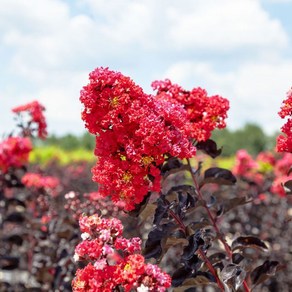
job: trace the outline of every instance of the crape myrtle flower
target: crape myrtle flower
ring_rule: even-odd
[[[47,136],[47,127],[46,120],[43,114],[44,109],[46,108],[37,101],[34,101],[27,104],[16,107],[11,110],[15,113],[17,113],[28,112],[31,118],[30,123],[35,123],[38,127],[38,137],[44,140]]]
[[[285,190],[283,186],[287,181],[291,181],[292,179],[292,175],[285,175],[277,177],[276,177],[273,182],[270,190],[271,190],[272,193],[277,195],[281,197],[285,197],[287,196]]]
[[[42,189],[42,188],[48,191],[52,196],[56,196],[57,192],[56,191],[59,186],[60,186],[60,182],[58,178],[51,176],[42,176],[41,174],[37,173],[32,173],[28,172],[22,177],[21,181],[25,186],[29,188]]]
[[[235,161],[235,165],[232,171],[235,175],[242,176],[244,176],[250,172],[254,171],[258,168],[258,164],[245,149],[241,149],[236,152]]]
[[[277,138],[277,145],[276,147],[278,152],[292,152],[292,118],[291,120],[292,112],[292,89],[290,89],[287,93],[287,97],[283,102],[280,110],[278,114],[283,119],[287,117],[288,117],[288,119],[286,123],[282,126],[281,130],[283,134],[279,135]]]
[[[96,135],[96,143],[95,154],[98,159],[96,166],[92,170],[94,180],[100,184],[99,192],[104,196],[111,195],[115,202],[124,201],[126,210],[134,209],[136,204],[140,203],[149,191],[160,191],[160,167],[170,155],[180,158],[189,158],[195,156],[196,150],[191,141],[186,112],[182,105],[174,103],[145,94],[142,89],[129,78],[118,72],[111,71],[107,68],[98,68],[89,74],[89,84],[82,89],[80,99],[84,106],[82,117],[89,132]]]
[[[8,137],[8,138],[1,142],[0,145],[0,170],[3,172],[7,172],[8,169],[12,167],[20,167],[26,164],[27,164],[29,157],[30,152],[31,152],[33,147],[30,139],[26,137]]]
[[[108,219],[102,218],[95,214],[91,216],[82,216],[79,221],[81,231],[85,233],[82,234],[83,241],[76,246],[74,258],[77,261],[86,261],[89,263],[82,269],[78,269],[72,283],[72,287],[74,292],[93,291],[112,291],[119,286],[125,291],[154,291],[164,291],[171,286],[171,277],[162,271],[158,266],[145,263],[145,259],[141,253],[141,238],[135,238],[127,239],[122,236],[123,227],[120,220],[116,219]],[[105,234],[109,234],[107,240],[102,236]]]
[[[221,129],[226,127],[225,119],[227,118],[227,112],[229,109],[229,101],[226,99],[218,95],[208,96],[206,90],[199,87],[188,91],[176,84],[174,84],[168,79],[161,81],[154,81],[152,84],[153,89],[157,91],[157,98],[180,104],[183,107],[187,114],[188,125],[185,126],[189,128],[191,138],[197,141],[205,141],[211,137],[211,132],[216,128]]]
[[[107,237],[102,236],[103,241],[106,242],[113,242],[115,238],[121,236],[123,231],[123,226],[120,220],[115,218],[112,218],[108,219],[99,217],[97,214],[93,214],[95,215],[87,216],[81,216],[79,220],[79,222],[80,230],[84,233],[88,234],[88,237],[93,238],[97,237],[101,237],[101,234],[105,234],[105,230],[109,232],[109,236]]]
[[[288,152],[292,153],[292,119],[288,119],[286,123],[282,126],[281,130],[283,134],[282,134],[277,137],[277,151],[280,152]]]

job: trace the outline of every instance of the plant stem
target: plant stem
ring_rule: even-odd
[[[205,209],[212,224],[217,234],[218,238],[221,242],[223,245],[229,259],[232,260],[232,257],[233,253],[230,247],[227,243],[224,237],[220,231],[217,224],[216,220],[208,207],[206,202],[203,198],[200,188],[191,166],[190,159],[187,159],[187,161],[194,185],[196,189],[199,199],[202,201],[204,209]],[[245,279],[243,282],[244,289],[246,292],[250,292],[250,289]]]
[[[213,275],[215,278],[219,288],[220,288],[220,290],[224,292],[225,290],[224,286],[218,276],[216,271],[212,265],[212,264],[206,256],[204,252],[203,252],[200,247],[198,250],[198,253],[207,265],[210,271]],[[182,220],[171,210],[169,210],[169,213],[178,224],[179,226],[184,232],[186,235],[186,227]]]
[[[204,252],[200,247],[198,250],[198,253],[203,260],[206,264],[208,267],[210,271],[216,279],[218,286],[221,290],[221,291],[225,291],[224,285],[222,283],[220,279],[217,274],[217,273],[212,264],[207,257]]]

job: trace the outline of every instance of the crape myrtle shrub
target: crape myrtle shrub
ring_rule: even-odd
[[[214,158],[222,153],[214,141],[210,140],[211,132],[216,128],[224,128],[229,104],[227,100],[219,96],[208,97],[206,91],[200,88],[187,91],[168,80],[153,82],[152,86],[156,91],[156,95],[148,95],[128,77],[105,68],[99,68],[90,73],[90,83],[82,89],[80,99],[84,106],[82,117],[89,132],[97,136],[95,152],[97,162],[93,169],[93,180],[100,184],[99,191],[102,196],[110,196],[114,202],[123,202],[130,215],[138,216],[143,220],[150,220],[150,230],[141,255],[140,245],[135,245],[127,239],[123,249],[117,242],[122,235],[118,223],[108,229],[106,237],[102,232],[103,220],[99,217],[81,217],[79,221],[83,240],[76,248],[75,258],[88,264],[82,269],[78,269],[72,284],[73,291],[166,291],[171,285],[174,291],[194,291],[199,286],[209,285],[222,291],[242,290],[249,291],[274,274],[282,267],[277,260],[268,257],[264,259],[260,253],[269,250],[268,244],[257,236],[245,234],[248,228],[242,228],[243,234],[231,234],[227,237],[222,231],[224,222],[220,217],[236,206],[252,203],[255,198],[241,194],[231,194],[236,189],[225,189],[221,201],[216,199],[215,192],[219,194],[218,185],[231,186],[236,183],[236,178],[230,170],[214,167],[202,171],[201,163],[195,165],[191,160],[199,149]],[[144,265],[145,259],[165,267],[171,277],[171,284],[167,275],[154,265],[150,270]],[[258,251],[252,260],[249,256],[248,249]],[[136,255],[139,260],[131,260]]]
[[[252,290],[288,291],[291,284],[289,263],[291,255],[289,229],[291,210],[285,190],[289,192],[289,169],[270,163],[266,163],[266,154],[260,159],[253,160],[244,150],[238,153],[236,166],[232,172],[218,167],[204,168],[204,159],[196,154],[203,152],[215,159],[222,152],[210,138],[212,131],[216,128],[224,128],[229,102],[218,95],[209,97],[206,91],[200,88],[187,91],[167,80],[152,83],[157,95],[147,95],[129,78],[105,68],[99,68],[90,73],[90,83],[81,90],[81,100],[84,105],[82,117],[89,131],[96,136],[96,150],[97,162],[92,171],[94,181],[99,183],[98,192],[94,192],[94,186],[84,178],[88,176],[88,164],[62,167],[53,162],[42,170],[36,165],[25,168],[28,156],[32,146],[28,138],[37,132],[43,139],[46,135],[45,122],[41,115],[43,107],[37,103],[41,110],[31,110],[37,105],[33,103],[14,111],[18,113],[28,112],[28,122],[19,121],[21,147],[2,147],[8,144],[5,139],[0,147],[1,185],[1,240],[6,243],[1,249],[1,270],[26,271],[21,284],[14,284],[8,277],[1,283],[3,291],[72,291],[127,291],[201,291],[207,287],[214,291],[248,291]],[[277,164],[283,157],[273,157]],[[284,165],[290,162],[286,156]],[[277,272],[278,277],[272,277]]]

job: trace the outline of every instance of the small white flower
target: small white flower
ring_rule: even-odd
[[[73,258],[75,262],[79,261],[80,258],[78,254],[75,253],[73,257]]]
[[[137,292],[148,292],[149,290],[150,289],[146,286],[144,286],[143,284],[137,288]]]
[[[90,238],[90,234],[85,232],[81,234],[81,238],[84,240],[86,240]]]

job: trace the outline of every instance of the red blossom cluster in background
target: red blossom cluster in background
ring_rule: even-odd
[[[292,179],[292,174],[289,173],[292,163],[292,154],[288,153],[280,154],[276,155],[271,152],[260,152],[255,159],[244,149],[241,149],[237,151],[235,158],[235,164],[232,171],[237,177],[245,178],[243,179],[254,182],[260,186],[264,185],[264,181],[269,173],[268,179],[272,179],[272,183],[268,190],[272,193],[281,197],[285,197],[286,195],[283,185],[286,182]]]
[[[277,151],[280,152],[292,152],[292,117],[291,119],[292,113],[292,89],[287,93],[287,97],[283,102],[281,109],[279,113],[279,116],[284,119],[284,118],[288,117],[288,119],[286,123],[282,126],[281,130],[283,134],[279,135],[277,139]]]
[[[154,83],[154,88],[158,89],[158,96],[148,95],[128,77],[118,72],[111,71],[107,68],[98,68],[89,75],[90,83],[82,89],[80,99],[84,106],[82,117],[88,130],[96,136],[96,145],[95,154],[99,159],[93,170],[93,180],[100,184],[100,193],[105,196],[110,195],[115,202],[124,201],[126,210],[131,210],[142,201],[149,191],[160,191],[160,168],[167,158],[173,156],[181,159],[193,157],[196,153],[195,142],[208,139],[212,130],[225,127],[224,120],[227,116],[226,112],[230,108],[227,100],[218,96],[208,98],[206,91],[200,88],[187,92],[175,85],[169,84],[167,93],[161,89],[163,82]],[[182,92],[188,99],[180,98]]]
[[[37,101],[34,101],[27,104],[16,107],[11,110],[15,113],[16,113],[20,114],[24,112],[27,112],[30,116],[29,126],[32,124],[36,124],[39,138],[44,139],[47,137],[47,127],[46,120],[43,114],[44,109],[46,108]]]
[[[109,292],[118,287],[123,288],[123,291],[132,291],[132,289],[137,289],[137,291],[165,291],[171,284],[171,277],[167,274],[161,271],[159,267],[155,265],[145,263],[144,257],[140,254],[141,250],[141,238],[135,238],[127,239],[122,236],[123,228],[120,220],[114,218],[108,219],[102,218],[97,215],[85,216],[80,217],[79,223],[82,234],[83,241],[76,246],[74,259],[78,261],[90,261],[83,269],[78,269],[72,283],[73,292],[84,291]]]
[[[4,173],[8,171],[9,168],[15,168],[20,167],[24,165],[28,162],[29,154],[32,150],[32,144],[30,139],[26,137],[8,137],[8,138],[1,142],[0,145],[0,171],[4,172]]]
[[[17,136],[12,135],[0,142],[0,170],[5,173],[11,168],[18,168],[23,166],[27,164],[29,158],[29,154],[32,150],[33,147],[30,138],[32,134],[31,130],[32,124],[37,124],[38,128],[38,137],[44,139],[47,135],[46,127],[47,127],[46,121],[43,112],[46,108],[37,101],[34,101],[27,104],[13,108],[11,112],[17,113],[28,112],[31,118],[25,128],[21,122],[20,126],[23,132]]]
[[[53,195],[57,194],[56,190],[59,185],[60,187],[60,182],[58,178],[51,176],[42,176],[41,174],[37,173],[32,173],[28,172],[22,177],[21,181],[26,187],[31,188],[41,189],[43,188]]]

